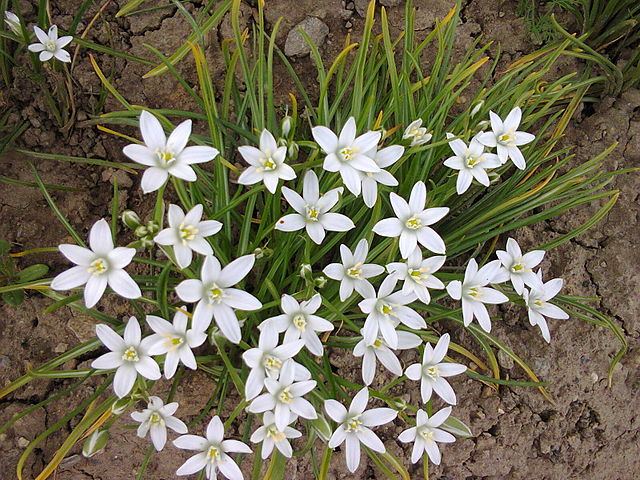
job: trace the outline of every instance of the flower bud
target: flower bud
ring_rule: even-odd
[[[332,430],[329,424],[323,414],[319,414],[317,418],[308,422],[313,429],[317,434],[324,442],[328,442],[332,435]]]
[[[312,269],[310,264],[302,264],[300,268],[300,276],[304,278],[305,277],[312,272]]]
[[[131,402],[131,398],[129,397],[125,397],[117,400],[112,403],[111,410],[112,414],[116,415],[120,415],[130,406]]]
[[[145,248],[148,249],[152,248],[155,244],[152,237],[146,236],[140,239],[139,243],[141,248]]]
[[[476,104],[471,111],[470,114],[471,117],[475,116],[479,111],[482,107],[484,103],[484,100],[482,100]]]
[[[292,124],[292,119],[291,117],[287,115],[283,119],[281,123],[281,129],[283,138],[284,137],[288,137],[291,130]]]
[[[326,285],[327,281],[328,281],[326,277],[322,276],[319,276],[314,279],[314,281],[316,286],[321,289],[322,288]]]
[[[9,11],[5,11],[4,14],[5,19],[5,23],[12,32],[17,35],[21,35],[21,25],[18,16],[13,13]]]
[[[108,431],[104,430],[96,430],[90,435],[84,443],[82,450],[83,457],[89,458],[97,454],[102,451],[105,447],[109,437]]]
[[[299,145],[295,142],[291,141],[293,142],[290,142],[287,151],[287,155],[289,160],[293,161],[297,159],[298,157],[299,149]]]
[[[142,238],[142,237],[146,237],[149,233],[148,228],[147,230],[146,226],[141,225],[137,227],[136,226],[134,233],[136,236]]]
[[[485,120],[483,120],[477,124],[477,128],[480,130],[482,130],[488,126],[489,126],[489,121]]]
[[[152,220],[151,220],[146,223],[147,230],[149,235],[154,235],[160,231],[160,225],[156,222]]]
[[[141,220],[137,213],[131,210],[126,210],[122,213],[121,220],[126,226],[131,229],[135,229],[141,225]]]

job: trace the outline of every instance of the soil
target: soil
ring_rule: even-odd
[[[566,293],[602,298],[593,307],[617,320],[629,343],[629,352],[615,369],[611,386],[606,385],[608,365],[619,346],[611,333],[575,318],[549,322],[553,340],[548,346],[518,310],[502,309],[503,322],[491,332],[525,358],[543,380],[550,382],[551,404],[534,388],[500,388],[498,393],[467,377],[456,378],[452,382],[460,402],[453,413],[469,425],[475,437],[444,446],[441,466],[431,466],[431,479],[525,479],[529,480],[590,479],[634,480],[640,471],[639,402],[640,277],[637,239],[640,183],[637,173],[616,177],[610,188],[620,190],[619,203],[593,229],[547,254],[543,265],[548,277],[564,277]],[[97,96],[100,84],[82,48],[73,66],[76,117],[72,126],[63,133],[55,125],[36,86],[26,77],[27,62],[14,68],[15,86],[0,96],[0,102],[14,109],[10,121],[29,123],[17,146],[44,152],[121,161],[124,140],[100,132],[85,121],[93,114],[121,109],[111,96],[101,109]],[[133,207],[141,214],[151,211],[150,200],[142,196],[137,175],[90,165],[60,163],[11,153],[0,158],[0,174],[32,182],[31,160],[46,183],[77,188],[74,192],[52,192],[57,205],[83,237],[96,219],[109,215],[113,177],[117,177],[121,194],[120,210]],[[50,314],[42,313],[51,301],[31,293],[19,309],[0,305],[0,385],[5,385],[31,367],[93,336],[94,320],[64,307]],[[589,111],[582,111],[567,130],[564,145],[573,145],[577,161],[591,158],[616,141],[618,145],[606,162],[607,170],[640,166],[640,91],[630,90],[617,97],[605,97]],[[87,38],[152,60],[153,56],[143,45],[149,43],[168,55],[185,41],[189,25],[174,6],[115,20],[115,14],[126,0],[109,1]],[[15,252],[71,241],[36,188],[0,184],[0,238],[13,243]],[[494,43],[487,52],[493,57],[501,47],[505,65],[534,49],[512,1],[466,1],[458,34],[457,51],[462,52],[480,35]],[[347,2],[348,10],[340,0],[274,0],[267,2],[267,23],[285,16],[277,42],[283,49],[287,32],[310,15],[321,19],[331,29],[320,52],[329,59],[337,55],[349,30],[356,39],[363,23],[363,1]],[[113,480],[135,477],[149,442],[137,438],[124,417],[114,427],[105,451],[87,460],[75,448],[53,476],[59,480]],[[112,72],[114,85],[131,104],[196,110],[189,97],[164,77],[141,80],[145,67],[101,54],[93,54],[104,72]],[[26,445],[94,390],[96,381],[89,381],[70,396],[20,420],[0,437],[0,479],[15,478],[15,466]],[[594,203],[541,226],[519,232],[518,239],[527,249],[572,229],[598,210]],[[21,410],[63,389],[68,381],[35,381],[1,401],[0,424]],[[184,420],[196,418],[214,384],[204,373],[187,373],[176,394]],[[169,448],[151,459],[146,479],[171,479],[187,453]],[[417,1],[416,26],[424,35],[449,11],[452,0]],[[41,444],[25,463],[25,478],[35,478],[52,456],[64,437],[57,433]],[[371,464],[350,475],[340,454],[335,454],[330,479],[384,478]],[[228,17],[209,39],[208,59],[222,81],[219,41],[232,35]],[[75,0],[51,1],[52,22],[67,29],[78,6]],[[342,377],[358,378],[360,362],[335,353],[331,360]],[[294,458],[287,467],[286,479],[312,478],[311,466],[305,458]],[[388,449],[407,459],[407,448],[394,440],[404,425],[380,430]],[[65,266],[58,254],[36,254],[20,260],[21,265],[37,262],[47,263],[55,274]],[[403,2],[386,0],[390,22],[396,29],[402,25]],[[305,82],[316,81],[309,57],[292,60]],[[101,302],[108,314],[121,318],[130,314],[124,301]],[[294,87],[283,74],[276,87],[276,98],[284,98]],[[460,344],[472,344],[465,331],[441,324]],[[188,82],[196,83],[195,66],[184,60],[179,67]],[[520,379],[523,375],[509,361],[500,358],[503,370]],[[27,19],[33,23],[35,13],[31,1],[20,1]],[[81,32],[100,6],[97,2],[85,12]],[[402,392],[411,402],[418,402],[418,390]],[[198,12],[202,2],[184,3],[190,12]],[[569,60],[559,68],[570,71],[581,66]],[[401,354],[405,365],[415,360],[415,352]],[[411,478],[421,478],[421,466],[411,466]],[[244,21],[249,22],[252,7],[243,4]],[[234,404],[232,397],[220,415],[227,415]],[[66,367],[86,364],[90,358],[81,358]],[[251,469],[247,458],[241,467]]]

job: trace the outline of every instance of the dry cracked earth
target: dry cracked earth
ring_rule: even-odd
[[[610,188],[620,190],[619,202],[596,227],[546,255],[543,267],[550,277],[563,276],[567,293],[601,298],[594,307],[618,321],[629,343],[629,351],[616,368],[609,388],[606,372],[619,344],[610,332],[577,319],[551,322],[552,343],[548,345],[528,324],[520,310],[505,308],[500,312],[504,321],[495,327],[495,334],[528,361],[543,380],[549,381],[554,404],[544,399],[537,390],[524,388],[492,390],[468,378],[453,380],[460,402],[454,413],[471,427],[475,437],[444,447],[442,465],[431,468],[431,478],[454,480],[505,479],[550,480],[571,479],[635,480],[640,472],[639,406],[640,327],[638,227],[640,181],[635,173],[615,177]],[[98,131],[86,120],[100,111],[99,84],[84,50],[80,50],[73,69],[76,116],[73,126],[64,132],[55,128],[36,86],[25,76],[26,62],[15,67],[15,87],[0,94],[0,104],[17,107],[11,121],[27,121],[29,127],[17,144],[31,150],[121,161],[123,141]],[[94,321],[66,308],[44,315],[49,300],[31,294],[20,309],[0,305],[0,386],[20,376],[26,369],[93,336]],[[617,97],[607,97],[576,115],[562,142],[574,149],[576,163],[589,159],[613,143],[619,144],[605,162],[607,170],[640,166],[640,91],[630,90]],[[121,206],[145,213],[151,209],[150,200],[142,197],[135,175],[93,166],[36,160],[36,166],[46,183],[75,187],[75,192],[55,192],[53,197],[76,229],[84,233],[95,220],[109,214],[113,177],[121,187]],[[277,43],[291,55],[304,55],[300,42],[288,33],[299,23],[307,21],[327,60],[338,54],[348,31],[356,38],[362,26],[365,1],[268,0],[267,23],[284,16]],[[186,40],[188,25],[175,6],[115,20],[114,15],[126,1],[108,1],[88,38],[146,58],[153,58],[143,44],[151,44],[168,55]],[[462,52],[479,36],[494,43],[487,52],[493,57],[501,44],[504,65],[533,50],[523,22],[515,13],[515,1],[477,0],[465,2],[456,50]],[[16,251],[70,241],[35,188],[0,185],[0,237],[13,243]],[[124,419],[118,422],[104,452],[86,460],[75,448],[52,477],[61,480],[116,480],[134,478],[148,444],[136,437]],[[195,109],[188,97],[163,78],[141,80],[145,67],[99,54],[95,56],[104,71],[116,72],[113,84],[130,102],[155,108],[177,106]],[[15,478],[15,465],[29,442],[95,390],[95,384],[88,382],[70,396],[19,421],[0,437],[0,479]],[[558,219],[518,233],[520,243],[528,248],[573,229],[599,208],[596,203],[571,212]],[[0,402],[0,424],[21,410],[61,390],[67,382],[36,381]],[[206,402],[212,383],[205,374],[189,374],[176,393],[185,419],[193,419]],[[151,459],[146,479],[173,479],[175,470],[187,456],[171,447]],[[451,8],[451,0],[426,0],[417,4],[416,27],[423,35]],[[63,438],[58,433],[40,445],[25,464],[25,478],[36,478]],[[207,54],[217,81],[222,79],[219,42],[232,34],[228,17],[210,37]],[[29,181],[33,178],[27,161],[16,153],[0,158],[0,174]],[[370,465],[350,475],[340,455],[335,455],[330,479],[384,478]],[[77,7],[77,0],[51,0],[52,22],[68,28]],[[337,351],[331,361],[341,376],[357,379],[360,365]],[[313,474],[307,458],[295,458],[289,463],[285,479],[308,478]],[[401,0],[381,0],[396,31],[403,23],[403,6]],[[394,440],[403,425],[380,431],[389,449],[406,459],[406,449]],[[296,56],[292,61],[307,83],[315,80],[309,56]],[[27,261],[48,263],[54,273],[64,268],[60,256],[40,253]],[[102,303],[111,316],[130,315],[126,303],[115,300]],[[282,98],[294,88],[284,76],[277,75],[275,91]],[[522,379],[522,372],[505,358],[499,358],[504,373]],[[472,344],[465,331],[441,324],[461,344]],[[179,67],[187,79],[195,83],[195,66],[186,60]],[[558,72],[579,71],[581,64],[567,59]],[[86,12],[80,32],[103,4],[98,2]],[[23,11],[32,22],[35,14],[31,1],[22,0]],[[253,12],[250,5],[242,5],[243,22],[250,23]],[[101,111],[117,110],[118,104],[109,97]],[[418,401],[418,390],[401,392],[407,400]],[[65,367],[85,366],[91,359],[82,357]],[[189,11],[198,12],[202,2],[185,3]],[[405,364],[414,360],[415,352],[402,353]],[[420,467],[411,467],[411,478],[421,478]],[[229,414],[232,398],[221,414]],[[251,468],[247,458],[242,469]]]

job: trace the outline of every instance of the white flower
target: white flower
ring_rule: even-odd
[[[210,245],[204,238],[215,234],[222,228],[222,223],[215,220],[209,220],[201,221],[203,210],[203,204],[196,205],[185,215],[182,209],[178,205],[170,204],[167,217],[168,219],[169,227],[160,232],[154,237],[154,241],[159,244],[172,246],[178,266],[183,269],[189,266],[192,260],[192,251],[205,255],[212,255],[213,251]]]
[[[455,393],[444,377],[457,375],[466,371],[467,367],[460,364],[442,362],[447,352],[450,338],[448,334],[444,334],[439,340],[434,348],[428,343],[426,343],[423,354],[422,364],[418,363],[410,365],[405,371],[405,375],[410,379],[416,381],[421,379],[421,397],[424,404],[429,401],[433,391],[446,402],[452,405],[456,405],[456,398]]]
[[[321,196],[319,192],[319,184],[317,175],[311,169],[304,176],[303,197],[288,187],[282,187],[282,191],[287,201],[297,213],[286,215],[277,221],[275,227],[278,230],[289,232],[305,228],[310,238],[317,244],[321,244],[325,236],[325,230],[332,231],[346,231],[355,227],[354,223],[346,215],[328,212],[338,201],[342,188],[333,189]]]
[[[138,373],[149,380],[158,380],[161,376],[159,366],[149,353],[149,348],[153,340],[149,337],[142,339],[140,325],[135,317],[130,317],[124,331],[124,337],[121,337],[106,325],[100,324],[96,325],[96,333],[102,343],[111,351],[99,357],[92,362],[91,368],[102,370],[116,369],[113,384],[114,391],[118,397],[122,398],[130,392],[136,380]]]
[[[21,26],[20,21],[18,16],[12,12],[8,11],[4,11],[5,23],[12,32],[17,35],[21,35]]]
[[[367,279],[384,273],[384,267],[376,264],[365,264],[369,248],[368,243],[366,239],[361,239],[356,246],[354,254],[345,244],[340,246],[340,251],[342,263],[334,263],[327,265],[322,272],[328,277],[341,282],[339,291],[341,301],[345,301],[353,292],[354,288],[359,294],[363,296],[371,290],[371,284]]]
[[[56,25],[51,25],[47,33],[40,28],[34,25],[34,31],[39,42],[28,45],[28,50],[35,53],[40,52],[39,57],[40,61],[44,62],[49,60],[54,57],[63,62],[71,62],[71,58],[69,53],[63,48],[73,40],[73,36],[65,36],[58,38],[58,29]]]
[[[245,185],[251,185],[263,181],[268,191],[273,194],[276,190],[280,178],[284,180],[291,180],[297,177],[294,171],[285,161],[287,152],[287,146],[278,147],[275,139],[269,131],[265,129],[261,132],[260,141],[260,148],[258,149],[252,146],[242,146],[237,149],[242,156],[250,165],[238,178],[238,183]]]
[[[484,145],[490,147],[497,147],[497,154],[502,164],[506,163],[507,159],[511,158],[516,167],[522,170],[526,168],[526,162],[521,152],[518,147],[530,143],[535,139],[535,135],[520,131],[516,131],[520,123],[522,114],[520,107],[514,107],[503,122],[499,116],[490,110],[490,116],[492,132],[487,132],[483,133],[478,136],[478,141]]]
[[[365,297],[359,304],[360,310],[368,315],[361,332],[367,344],[373,344],[380,334],[383,337],[388,346],[394,349],[398,347],[398,334],[395,328],[400,322],[413,329],[421,329],[426,327],[426,322],[418,313],[406,306],[416,299],[414,294],[405,294],[400,291],[392,293],[397,281],[394,277],[389,276],[381,283],[377,295],[372,287]]]
[[[411,458],[412,463],[417,463],[423,455],[425,451],[433,463],[439,466],[441,459],[441,455],[436,442],[445,443],[451,443],[455,441],[455,437],[449,433],[441,429],[437,428],[443,424],[451,414],[451,407],[446,407],[437,412],[430,417],[424,410],[417,410],[416,421],[416,426],[403,431],[397,438],[404,443],[414,443]]]
[[[329,448],[335,448],[346,441],[345,457],[348,469],[353,473],[358,468],[360,461],[360,447],[361,443],[375,452],[384,453],[386,449],[383,443],[369,427],[379,426],[393,421],[398,414],[395,410],[388,408],[376,408],[365,411],[369,398],[369,393],[367,387],[363,387],[354,397],[348,410],[340,403],[332,399],[325,400],[324,406],[328,415],[339,424],[328,443]]]
[[[270,410],[274,412],[274,421],[278,430],[282,431],[289,425],[291,415],[294,414],[307,419],[317,419],[317,414],[312,404],[302,397],[316,387],[317,381],[311,380],[295,381],[295,366],[293,360],[289,360],[284,363],[280,371],[279,379],[266,378],[264,384],[268,391],[255,398],[251,403],[247,410],[253,413],[260,413]]]
[[[110,227],[105,220],[101,219],[92,226],[89,236],[90,249],[70,244],[63,244],[58,247],[61,253],[68,259],[77,265],[56,276],[51,283],[51,289],[56,290],[69,290],[86,284],[84,291],[84,300],[87,308],[91,308],[99,301],[108,285],[118,294],[123,297],[132,299],[141,297],[140,288],[124,269],[131,261],[136,252],[134,248],[118,247],[114,248]]]
[[[258,328],[262,331],[273,329],[276,332],[285,332],[283,343],[287,343],[292,342],[301,338],[309,351],[313,354],[319,356],[323,356],[323,346],[316,332],[325,332],[333,330],[333,324],[315,314],[318,309],[321,305],[322,300],[320,294],[315,294],[311,299],[299,303],[295,298],[286,294],[281,298],[281,309],[284,313],[280,315],[270,318],[261,323]]]
[[[207,334],[202,331],[191,329],[187,329],[188,317],[183,311],[176,311],[172,324],[158,316],[148,315],[146,321],[155,333],[150,338],[149,354],[154,355],[161,355],[166,354],[164,365],[164,372],[167,379],[172,378],[180,361],[189,368],[195,370],[197,365],[192,349],[197,347],[203,344],[207,338]]]
[[[367,152],[367,156],[373,159],[380,168],[380,172],[360,172],[362,187],[362,191],[364,203],[370,208],[374,206],[378,197],[378,183],[388,186],[397,186],[399,181],[390,173],[383,169],[393,164],[401,158],[404,152],[404,147],[397,145],[393,145],[379,150],[375,149],[370,152]]]
[[[422,127],[422,119],[417,119],[410,124],[405,130],[403,135],[403,139],[411,139],[410,146],[415,146],[424,144],[431,140],[433,134],[427,133],[426,127]]]
[[[389,199],[397,218],[387,218],[380,221],[373,227],[373,232],[386,237],[400,237],[399,245],[402,258],[408,258],[415,249],[419,243],[429,250],[435,253],[444,254],[446,250],[444,242],[440,236],[429,226],[440,220],[449,212],[449,208],[443,207],[425,209],[426,197],[426,185],[420,180],[413,187],[408,204],[402,197],[392,192]]]
[[[275,425],[275,417],[273,412],[268,411],[263,414],[263,426],[259,427],[252,435],[250,439],[252,443],[258,443],[262,442],[261,458],[265,459],[269,457],[273,450],[274,446],[279,450],[281,454],[287,458],[292,458],[293,451],[288,439],[299,438],[302,434],[298,431],[288,426],[281,430]]]
[[[356,137],[356,123],[354,118],[350,117],[342,128],[339,137],[328,128],[323,126],[312,127],[312,134],[315,140],[327,155],[323,164],[324,170],[331,172],[339,171],[347,189],[357,196],[361,193],[361,181],[359,172],[378,172],[380,169],[374,160],[366,154],[376,147],[382,134],[377,131],[371,131]]]
[[[240,326],[234,309],[249,311],[260,309],[263,305],[256,297],[244,291],[231,287],[241,281],[248,273],[254,265],[255,257],[252,253],[238,258],[222,268],[218,259],[212,255],[206,256],[201,269],[201,279],[186,279],[176,286],[176,291],[181,300],[191,303],[198,302],[193,312],[192,327],[197,330],[205,331],[209,326],[213,317],[224,336],[233,343],[239,343],[241,336]]]
[[[564,284],[561,278],[553,279],[543,284],[541,273],[540,271],[536,279],[539,279],[529,291],[525,288],[522,293],[525,303],[528,308],[528,318],[532,326],[539,326],[544,339],[550,343],[550,335],[545,316],[556,319],[568,319],[569,315],[559,307],[548,302],[558,294]]]
[[[452,298],[456,300],[461,300],[464,324],[465,326],[469,325],[475,316],[484,331],[490,332],[491,328],[491,323],[489,314],[484,304],[499,304],[507,302],[508,298],[502,293],[494,289],[485,286],[492,282],[497,276],[500,266],[500,260],[495,260],[490,262],[478,270],[478,265],[475,259],[470,259],[465,271],[465,275],[462,282],[457,280],[450,282],[447,286],[447,291]]]
[[[510,279],[516,292],[522,296],[525,285],[532,286],[538,284],[539,280],[533,270],[542,260],[545,254],[545,250],[534,250],[523,255],[517,242],[512,238],[508,238],[506,245],[506,251],[497,249],[496,253],[502,265],[501,269],[493,279],[493,283],[498,283]]]
[[[261,393],[266,378],[277,379],[284,363],[296,355],[304,345],[304,340],[284,341],[283,345],[278,345],[279,336],[277,331],[272,328],[263,328],[260,333],[257,347],[249,349],[242,354],[243,359],[247,365],[251,369],[247,378],[245,386],[245,394],[246,400],[251,400]],[[295,363],[294,380],[308,380],[311,376],[307,369],[301,365]]]
[[[140,129],[145,145],[131,144],[124,147],[123,153],[132,160],[137,163],[150,167],[145,170],[141,182],[141,187],[144,193],[149,193],[159,189],[167,180],[169,175],[191,182],[197,179],[196,173],[190,165],[210,161],[218,155],[219,151],[214,148],[206,146],[194,146],[186,147],[191,133],[192,124],[191,120],[185,120],[176,127],[167,139],[160,123],[154,115],[144,109],[140,116]]]
[[[385,368],[397,376],[401,376],[403,371],[400,363],[394,351],[390,348],[382,337],[378,336],[372,343],[368,343],[363,339],[354,347],[353,354],[356,357],[363,356],[362,365],[362,377],[365,384],[370,385],[373,381],[376,370],[376,360],[379,360]],[[403,331],[397,331],[398,341],[396,349],[400,350],[414,348],[422,343],[420,337],[412,333]]]
[[[204,469],[208,480],[216,480],[218,469],[225,478],[232,480],[243,480],[243,475],[240,469],[233,459],[227,454],[232,453],[251,453],[251,448],[241,441],[233,440],[224,440],[224,425],[217,415],[212,418],[206,429],[206,437],[191,435],[182,435],[173,441],[174,446],[181,449],[198,451],[199,453],[191,457],[176,471],[176,475],[183,476],[194,474]]]
[[[185,435],[188,431],[187,426],[180,420],[173,416],[179,405],[176,401],[165,405],[158,396],[150,396],[147,408],[139,412],[131,412],[131,418],[140,424],[137,430],[137,437],[144,438],[149,432],[153,445],[157,451],[161,451],[165,447],[167,436],[167,428],[171,429],[177,433]]]
[[[472,138],[468,147],[461,139],[450,140],[449,144],[455,155],[447,159],[444,163],[445,166],[459,171],[456,184],[457,195],[462,195],[470,186],[474,178],[481,184],[485,186],[489,186],[490,180],[485,169],[500,167],[501,163],[497,155],[492,153],[485,153],[483,144],[479,142],[477,136]],[[448,139],[453,138],[454,134],[446,133]]]
[[[406,263],[402,262],[397,262],[391,263],[386,266],[388,272],[393,275],[396,279],[403,282],[402,293],[407,294],[414,293],[420,301],[429,305],[431,298],[428,288],[437,289],[445,289],[444,284],[432,274],[440,269],[446,260],[446,256],[435,256],[427,258],[423,260],[420,249],[416,248],[412,254],[408,258]]]

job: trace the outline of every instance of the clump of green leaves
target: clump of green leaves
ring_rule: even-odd
[[[21,270],[17,268],[15,260],[9,254],[12,245],[1,239],[0,240],[0,287],[7,285],[31,283],[47,275],[49,269],[45,264],[37,264],[31,265]],[[24,300],[24,290],[20,289],[16,290],[12,290],[6,291],[1,294],[2,301],[8,305],[14,306],[18,306],[22,304]]]

